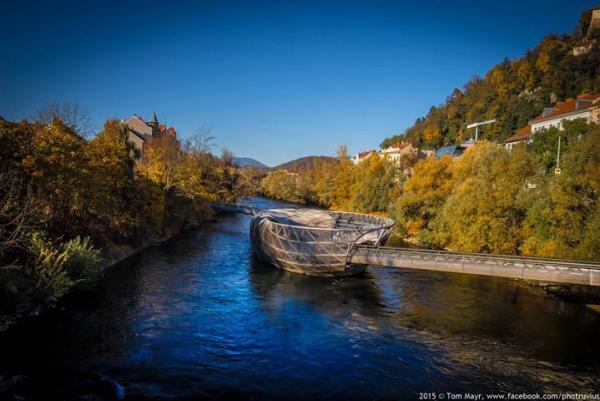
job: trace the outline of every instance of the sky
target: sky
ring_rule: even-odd
[[[455,87],[461,88],[472,76],[481,75],[503,59],[520,57],[548,34],[573,32],[581,12],[598,4],[598,0],[538,1],[350,1],[141,1],[64,1],[40,2],[4,0],[0,14],[0,116],[14,121],[29,117],[50,102],[71,102],[86,110],[99,130],[107,118],[125,119],[135,113],[149,119],[154,111],[160,120],[176,128],[179,137],[186,138],[208,127],[215,138],[215,154],[225,148],[242,157],[251,157],[271,166],[307,155],[334,155],[339,145],[346,144],[351,153],[377,147],[385,137],[403,132],[434,105],[440,105]]]

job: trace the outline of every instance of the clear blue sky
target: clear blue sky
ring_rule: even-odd
[[[475,74],[481,75],[505,57],[519,57],[548,33],[565,33],[575,29],[580,12],[593,6],[595,1],[419,1],[413,2],[387,1],[272,1],[122,2],[98,1],[36,3],[10,0],[0,7],[0,115],[10,119],[27,118],[46,103],[59,100],[80,104],[99,126],[108,117],[124,118],[136,113],[148,118],[153,111],[185,137],[206,126],[216,135],[216,151],[226,147],[239,156],[253,157],[271,166],[304,155],[333,154],[339,144],[347,144],[351,152],[376,147],[384,137],[401,132],[432,106],[441,103],[454,87],[460,87]]]

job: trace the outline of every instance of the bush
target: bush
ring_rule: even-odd
[[[102,269],[102,261],[100,251],[94,248],[90,241],[89,237],[82,238],[78,237],[65,243],[62,247],[63,252],[65,255],[65,268],[69,275],[69,277],[77,283],[84,283],[93,282],[100,277]]]
[[[74,286],[80,284],[86,284],[94,281],[100,274],[102,265],[100,254],[90,243],[89,238],[82,239],[78,237],[58,246],[54,245],[39,233],[35,233],[31,240],[31,247],[35,260],[32,273],[38,290],[41,296],[50,298],[62,296]]]

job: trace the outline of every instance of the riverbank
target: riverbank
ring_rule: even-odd
[[[191,227],[170,227],[165,230],[165,234],[157,238],[152,238],[140,241],[136,246],[110,243],[103,247],[100,251],[102,259],[102,272],[95,282],[87,283],[86,288],[93,288],[97,283],[97,281],[102,279],[107,270],[121,263],[147,249],[167,242],[176,236],[184,233],[187,231],[199,228],[201,224],[212,220],[215,212],[212,214],[203,217],[198,225]],[[23,319],[29,317],[37,316],[46,311],[55,308],[61,298],[67,295],[69,291],[61,296],[55,296],[45,299],[28,299],[17,307],[14,314],[8,315],[0,315],[0,332],[5,331]]]

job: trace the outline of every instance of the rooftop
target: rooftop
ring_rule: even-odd
[[[505,141],[506,143],[517,142],[528,139],[531,135],[531,125],[527,125],[517,130],[512,136],[508,137]]]
[[[593,106],[600,98],[600,94],[585,94],[577,96],[577,98],[570,98],[564,101],[559,102],[549,108],[546,108],[542,114],[534,118],[530,123],[536,123],[557,118],[564,115],[583,111]]]

